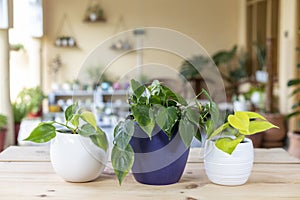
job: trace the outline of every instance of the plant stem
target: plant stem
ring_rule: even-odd
[[[74,129],[71,127],[67,125],[68,122],[65,123],[67,124],[64,124],[59,122],[55,121],[53,122],[59,125],[63,126],[72,131],[72,134],[76,134],[76,129]]]

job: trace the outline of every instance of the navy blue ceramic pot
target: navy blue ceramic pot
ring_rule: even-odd
[[[176,183],[179,181],[182,175],[185,168],[189,152],[189,148],[186,147],[177,131],[176,132],[171,139],[157,126],[154,129],[152,133],[152,137],[151,141],[146,134],[139,126],[135,125],[135,130],[134,135],[130,143],[135,153],[134,159],[134,163],[132,168],[132,172],[136,181],[144,184],[155,185],[166,185]]]

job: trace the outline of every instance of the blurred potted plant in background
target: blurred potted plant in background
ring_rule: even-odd
[[[89,79],[90,82],[91,80],[91,84],[94,91],[100,84],[99,81],[100,81],[99,79],[100,77],[103,78],[103,76],[101,76],[103,70],[101,66],[92,66],[86,69],[86,73]]]
[[[92,22],[99,21],[105,21],[104,14],[104,12],[102,8],[99,3],[95,4],[90,4],[87,9],[85,13],[85,16],[84,21],[88,21]]]
[[[251,100],[257,110],[269,121],[281,129],[267,130],[262,133],[263,137],[262,143],[262,147],[266,148],[281,147],[285,146],[286,132],[286,123],[285,116],[279,113],[278,105],[276,101],[277,96],[273,95],[274,91],[274,85],[276,77],[274,72],[276,67],[273,59],[276,55],[274,50],[267,39],[267,44],[263,45],[254,44],[254,48],[255,50],[257,63],[259,67],[255,74],[256,80],[254,88],[251,96]]]
[[[25,104],[22,102],[17,101],[13,103],[12,104],[13,113],[14,119],[14,128],[15,132],[14,137],[14,144],[18,144],[17,140],[18,138],[18,134],[20,129],[20,125],[22,121],[27,115],[28,113],[26,104]]]
[[[24,48],[23,44],[17,43],[15,44],[10,44],[10,50],[15,51],[23,50]]]
[[[36,86],[38,87],[26,88],[22,89],[20,93],[18,94],[16,102],[21,102],[26,105],[26,109],[29,117],[41,117],[43,113],[42,104],[44,99],[47,97],[42,90],[40,86]]]
[[[266,49],[267,48],[263,47],[258,46],[260,45],[254,44],[254,49],[255,47],[257,60],[259,66],[259,70],[257,70],[255,75],[256,77],[256,81],[262,83],[266,83],[268,78],[268,75],[266,71]]]
[[[233,102],[233,107],[234,111],[250,111],[251,109],[251,103],[248,95],[246,94],[240,94],[238,95],[234,95],[232,100]]]
[[[43,101],[46,97],[42,90],[40,86],[36,86],[38,87],[29,88],[25,88],[21,90],[18,94],[14,103],[12,103],[13,113],[14,117],[15,135],[15,144],[17,144],[18,135],[20,128],[21,123],[24,118],[28,116],[28,117],[32,118],[41,117],[43,113],[42,104]]]
[[[180,75],[185,78],[185,81],[189,81],[191,84],[196,94],[200,93],[202,89],[206,89],[207,91],[207,87],[205,82],[203,78],[200,73],[203,69],[204,68],[209,66],[210,62],[209,58],[205,56],[201,55],[196,55],[198,56],[194,56],[189,59],[183,61],[180,67]]]
[[[3,151],[5,143],[6,134],[7,130],[6,125],[7,127],[7,117],[5,115],[1,114],[0,115],[0,152]]]
[[[246,70],[246,66],[247,60],[248,58],[246,53],[242,53],[238,54],[237,51],[237,45],[235,45],[229,50],[221,50],[212,55],[212,58],[216,65],[219,69],[224,81],[225,81],[227,85],[226,87],[226,91],[228,99],[231,100],[233,96],[234,95],[238,95],[239,93],[239,87],[241,84],[249,81],[248,77],[249,77]]]
[[[105,83],[102,85],[106,85],[101,89],[106,90],[107,90],[110,85],[111,87],[112,83],[111,79],[107,78],[112,76],[108,76],[107,73],[103,73],[103,68],[100,64],[100,66],[92,66],[86,69],[86,72],[88,77],[91,82],[93,89],[96,90],[97,88],[97,87],[101,86],[102,83]]]

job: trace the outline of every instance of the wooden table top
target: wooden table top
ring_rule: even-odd
[[[248,200],[261,199],[265,200],[288,199],[300,199],[300,160],[292,157],[282,149],[255,149],[255,159],[252,173],[247,183],[241,186],[222,186],[211,183],[205,174],[203,162],[201,158],[201,149],[196,148],[191,150],[188,162],[183,176],[180,182],[176,184],[165,186],[150,186],[141,184],[136,182],[131,175],[128,175],[122,185],[123,186],[119,186],[111,168],[107,167],[102,175],[96,181],[85,183],[71,183],[63,181],[60,177],[55,174],[50,163],[48,147],[37,147],[29,146],[23,147],[11,146],[0,154],[0,199],[7,200],[26,200],[42,199],[61,200],[68,199],[73,200],[114,199],[118,200],[123,199],[156,199],[189,200],[199,199],[204,200],[226,200],[239,199]]]

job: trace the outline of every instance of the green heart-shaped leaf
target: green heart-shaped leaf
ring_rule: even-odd
[[[156,122],[163,131],[167,134],[170,139],[172,135],[172,130],[178,119],[177,111],[176,107],[168,107],[168,108],[161,106],[158,111],[156,117]]]
[[[155,124],[154,114],[152,109],[150,107],[149,111],[149,115],[150,123],[149,123],[146,125],[139,125],[142,129],[149,137],[151,140],[152,134],[152,132],[154,128]]]
[[[48,123],[41,122],[35,129],[34,127],[34,129],[26,139],[23,140],[26,141],[30,141],[38,143],[42,143],[50,141],[50,140],[56,136],[56,129],[52,124]]]
[[[247,114],[246,114],[242,112],[237,112],[233,115],[229,115],[228,117],[228,121],[231,126],[243,132],[248,133],[249,126],[250,120]]]
[[[92,135],[97,135],[97,131],[92,125],[88,124],[84,124],[78,131],[78,135],[79,134],[85,137],[88,137]]]
[[[124,151],[122,148],[121,150],[118,146],[114,146],[112,150],[111,161],[116,175],[119,181],[120,186],[123,180],[130,170],[133,164],[134,160],[134,153],[132,147],[128,144]]]
[[[190,147],[190,145],[194,136],[195,136],[197,132],[195,127],[190,121],[185,118],[183,119],[181,119],[179,123],[179,131],[181,138],[186,146],[186,147]]]
[[[200,113],[196,110],[191,107],[187,107],[186,110],[186,115],[187,119],[195,125],[198,126],[199,124],[200,117]]]
[[[93,126],[96,130],[97,129],[97,125],[95,117],[93,113],[86,111],[84,113],[83,111],[80,115],[80,118],[84,120],[86,122]]]
[[[169,88],[166,86],[161,86],[162,90],[162,92],[165,96],[166,98],[167,96],[167,99],[175,101],[182,105],[186,106],[188,105],[185,99],[179,94],[173,91]]]
[[[146,105],[133,105],[131,106],[133,117],[134,115],[134,119],[139,123],[137,124],[144,126],[148,125],[151,121],[150,116],[149,118],[149,114],[150,106]]]
[[[134,117],[134,118],[138,124],[145,132],[150,138],[154,127],[155,126],[155,122],[153,112],[149,105],[132,105],[132,113]]]
[[[133,121],[127,119],[126,121],[120,121],[116,127],[115,126],[114,133],[114,137],[115,135],[114,141],[115,145],[119,148],[123,150],[126,148],[130,141],[134,132],[134,125]]]
[[[77,104],[73,104],[69,106],[68,106],[65,112],[65,117],[66,121],[70,121],[72,118],[76,110]]]
[[[265,131],[271,128],[278,128],[278,127],[267,121],[251,121],[249,127],[249,131],[248,135],[250,135],[264,131]]]
[[[235,149],[238,144],[243,141],[244,137],[243,135],[240,136],[234,139],[226,137],[227,138],[221,138],[215,141],[215,146],[222,151],[229,154],[233,154],[232,153]]]
[[[70,121],[73,126],[78,127],[79,125],[79,119],[80,115],[78,114],[74,114],[71,120]]]
[[[91,135],[90,138],[95,145],[99,147],[105,151],[107,151],[108,147],[108,142],[105,132],[99,128],[97,128],[97,134],[95,135]]]
[[[137,81],[133,79],[131,81],[131,87],[134,94],[137,98],[138,99],[141,97],[145,90],[145,86],[144,86]]]

